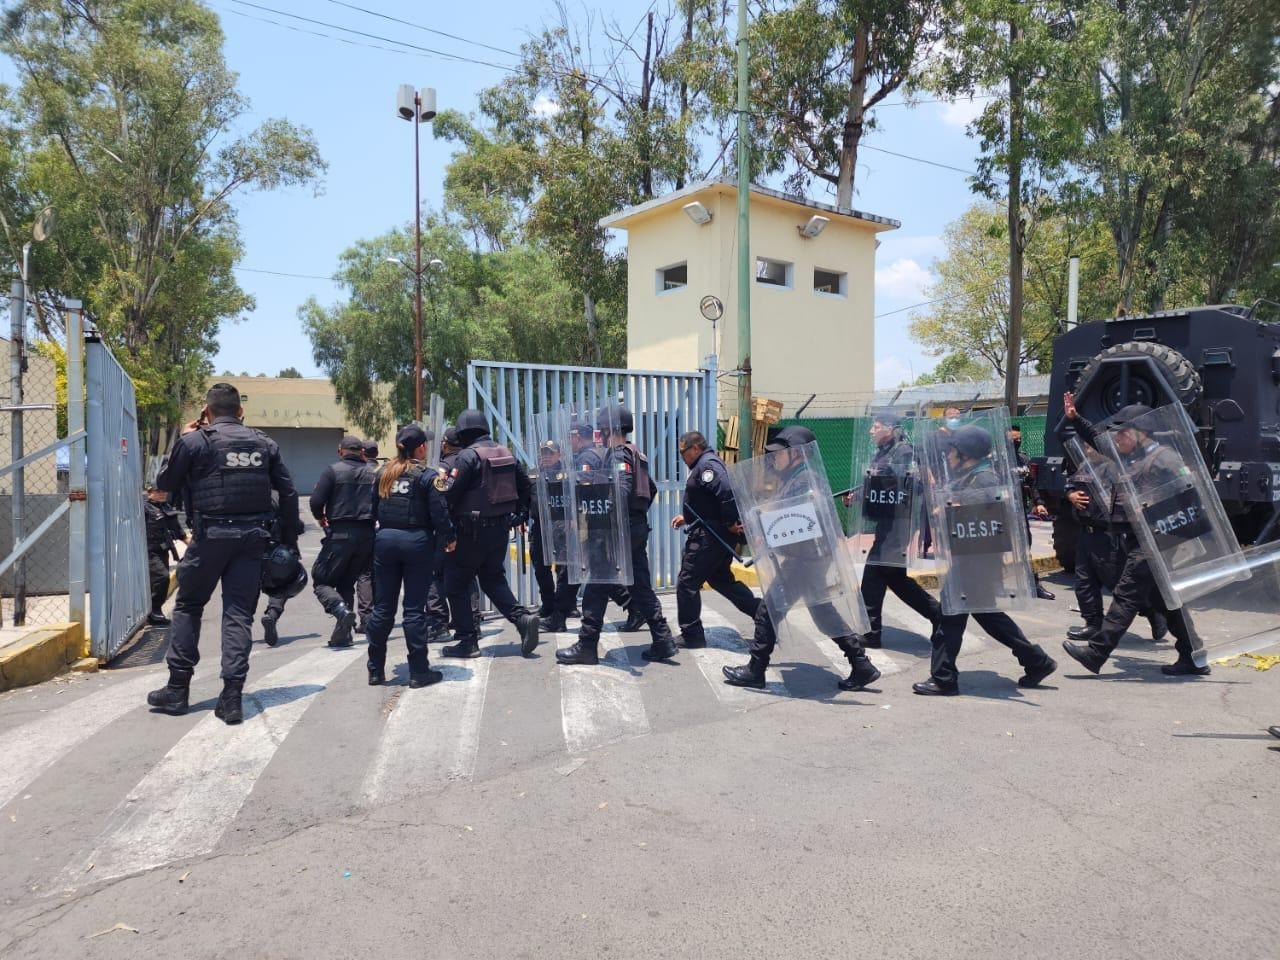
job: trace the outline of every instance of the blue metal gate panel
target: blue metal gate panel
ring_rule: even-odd
[[[103,343],[90,340],[86,345],[87,376],[88,532],[91,652],[96,657],[109,660],[140,625],[151,607],[142,498],[143,460],[139,445],[134,384]]]
[[[649,514],[649,551],[655,590],[674,589],[682,552],[682,535],[671,529],[671,520],[679,511],[686,470],[676,448],[680,434],[696,429],[716,443],[716,373],[710,357],[707,370],[677,372],[558,366],[472,360],[468,368],[468,405],[486,413],[493,437],[527,463],[533,462],[533,416],[572,402],[582,409],[593,409],[609,402],[623,402],[635,415],[634,443],[648,456],[657,493]],[[538,598],[531,568],[522,576],[513,550],[508,562],[508,577],[521,603],[535,603]]]

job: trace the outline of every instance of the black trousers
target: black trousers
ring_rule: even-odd
[[[761,602],[747,585],[736,579],[732,572],[732,558],[724,546],[717,542],[711,534],[700,528],[690,534],[684,548],[681,565],[676,584],[677,616],[680,633],[686,639],[705,640],[701,618],[701,590],[704,583],[709,585],[732,603],[741,612],[754,619]]]
[[[354,608],[356,581],[372,566],[374,550],[374,529],[372,524],[347,524],[333,523],[327,532],[312,570],[313,591],[327,614],[335,617],[341,604],[350,611]]]
[[[651,635],[655,641],[670,638],[671,632],[653,588],[647,548],[650,528],[645,514],[633,513],[628,515],[633,581],[625,591],[619,585],[591,583],[585,586],[582,601],[582,620],[578,641],[592,646],[596,645],[603,625],[604,617],[610,598],[622,604],[624,596],[629,598],[630,611],[639,614],[649,626]]]
[[[362,630],[366,629],[372,613],[373,599],[372,555],[370,565],[356,580],[355,589],[359,620]]]
[[[450,613],[445,590],[446,571],[452,564],[453,554],[447,554],[444,543],[437,543],[432,569],[433,577],[427,594],[426,609],[429,625],[433,629],[446,629],[450,622]],[[478,625],[481,618],[480,590],[474,578],[468,588],[472,610]]]
[[[1095,630],[1102,626],[1104,616],[1104,589],[1113,590],[1119,580],[1128,551],[1127,538],[1122,534],[1084,527],[1080,532],[1077,542],[1075,574],[1075,591],[1080,612],[1087,626]],[[1166,617],[1147,598],[1140,611],[1149,621],[1154,635],[1162,635],[1167,627]]]
[[[152,613],[159,613],[168,595],[169,575],[168,552],[163,548],[148,551],[148,566],[151,590]]]
[[[284,610],[287,602],[284,598],[273,598],[269,597],[264,612],[262,619],[267,620],[278,621]]]
[[[932,636],[942,616],[938,601],[909,576],[904,568],[867,563],[864,568],[861,584],[861,594],[867,611],[870,629],[868,635],[878,641],[881,637],[883,604],[886,590],[891,591],[914,611],[933,625]]]
[[[770,614],[770,607],[782,605],[784,598],[791,607],[805,605],[818,630],[826,636],[834,640],[841,649],[857,657],[866,656],[860,638],[838,609],[829,602],[821,602],[811,605],[803,604],[806,584],[825,585],[827,581],[827,561],[815,563],[797,559],[784,560],[780,563],[781,577],[771,584],[757,609],[754,619],[754,630],[749,646],[750,657],[763,667],[768,664],[777,643],[776,629]]]
[[[169,637],[168,664],[170,668],[193,670],[200,660],[199,643],[203,610],[217,587],[221,585],[222,614],[221,675],[224,680],[243,680],[247,677],[252,625],[260,590],[263,557],[268,535],[259,528],[240,529],[215,526],[191,543],[177,568],[177,596]]]
[[[931,666],[931,677],[939,685],[949,689],[958,688],[958,669],[956,663],[962,644],[966,624],[971,615],[988,635],[1010,649],[1024,669],[1033,669],[1044,664],[1050,658],[1043,649],[1029,640],[1009,615],[1002,611],[970,614],[942,615],[940,628],[932,637]]]
[[[480,588],[505,618],[514,623],[526,612],[519,604],[506,579],[505,568],[509,542],[509,527],[504,523],[490,524],[466,524],[459,529],[456,550],[445,563],[445,591],[451,615],[450,625],[458,639],[477,637],[479,630],[471,599],[471,584],[477,580]]]
[[[1203,643],[1196,633],[1192,621],[1183,609],[1169,610],[1156,584],[1147,559],[1137,544],[1136,538],[1130,533],[1125,539],[1127,550],[1117,581],[1112,591],[1113,598],[1100,629],[1089,641],[1089,646],[1104,661],[1110,656],[1138,614],[1148,605],[1166,618],[1169,631],[1175,638],[1175,648],[1180,660],[1192,660],[1196,654],[1203,651]]]
[[[426,530],[407,530],[384,528],[378,531],[374,545],[373,568],[375,601],[367,632],[368,646],[368,667],[380,671],[385,665],[388,638],[395,621],[396,607],[402,587],[404,595],[402,619],[411,673],[424,673],[428,668],[426,602],[426,593],[431,581],[431,572],[435,538]]]

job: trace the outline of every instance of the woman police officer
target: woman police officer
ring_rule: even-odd
[[[425,604],[432,577],[433,558],[438,537],[447,544],[446,551],[454,550],[456,538],[442,491],[446,485],[444,478],[421,462],[426,453],[426,444],[435,442],[418,425],[404,426],[396,436],[397,455],[381,468],[375,481],[373,508],[378,525],[373,557],[374,607],[368,626],[368,669],[370,686],[384,683],[387,639],[395,620],[396,606],[402,584],[404,589],[403,624],[408,652],[411,688],[424,687],[442,680],[441,671],[429,669]]]

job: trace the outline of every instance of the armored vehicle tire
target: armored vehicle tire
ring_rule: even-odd
[[[1192,363],[1178,351],[1163,344],[1147,341],[1130,341],[1106,348],[1091,359],[1081,372],[1079,382],[1085,383],[1097,375],[1103,362],[1109,359],[1133,357],[1149,357],[1163,370],[1175,394],[1184,407],[1190,407],[1200,399],[1203,389],[1200,375]],[[1141,400],[1152,406],[1160,406],[1160,399],[1155,396]],[[1117,409],[1132,400],[1126,398],[1118,399],[1111,404]]]
[[[1076,560],[1076,547],[1080,527],[1069,514],[1071,506],[1064,501],[1053,520],[1053,540],[1055,556],[1065,571],[1074,573]]]

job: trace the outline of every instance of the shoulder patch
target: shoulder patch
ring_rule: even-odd
[[[433,485],[437,491],[444,492],[448,491],[449,483],[445,475],[439,474],[433,481]]]
[[[703,483],[711,483],[714,479],[714,472],[710,469],[705,469],[700,476]]]

